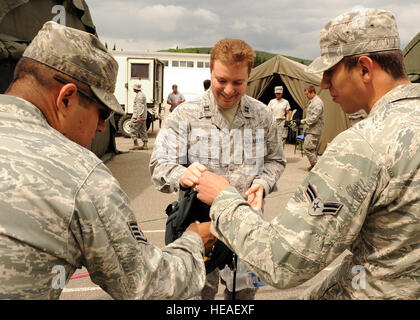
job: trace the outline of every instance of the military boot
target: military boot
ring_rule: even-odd
[[[137,140],[134,140],[134,144],[133,147],[132,147],[128,150],[138,150],[142,148],[140,147]]]

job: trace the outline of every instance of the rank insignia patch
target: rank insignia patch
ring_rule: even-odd
[[[147,240],[143,233],[140,229],[136,221],[131,221],[127,222],[129,228],[134,238],[139,242],[147,242]]]
[[[330,215],[336,215],[343,206],[344,205],[338,202],[324,201],[318,196],[316,189],[309,183],[305,193],[307,199],[310,204],[308,210],[309,215],[313,216]]]

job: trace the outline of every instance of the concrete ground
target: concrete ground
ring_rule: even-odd
[[[153,131],[149,130],[149,151],[128,151],[132,144],[130,139],[122,137],[116,137],[117,149],[124,153],[115,156],[106,164],[119,182],[121,186],[128,196],[140,226],[144,232],[149,241],[160,247],[164,247],[164,237],[166,218],[165,209],[168,204],[178,199],[176,194],[165,194],[156,190],[151,184],[148,166],[158,128],[157,121]],[[293,194],[296,188],[307,174],[305,168],[309,167],[309,162],[298,149],[295,153],[295,145],[286,144],[285,149],[287,164],[286,168],[277,185],[278,191],[267,196],[264,214],[264,219],[269,221],[282,211],[288,200]],[[59,299],[68,300],[112,299],[106,292],[91,282],[89,277],[85,276],[86,270],[77,270],[76,274],[82,277],[70,280]],[[346,252],[334,261],[331,266],[309,281],[295,288],[281,290],[268,286],[260,287],[256,295],[256,300],[285,300],[296,299],[301,292],[311,284],[316,283],[324,278],[329,272],[332,266],[337,264],[348,252]],[[219,291],[216,297],[217,300],[223,300],[223,292],[224,286],[219,285]]]

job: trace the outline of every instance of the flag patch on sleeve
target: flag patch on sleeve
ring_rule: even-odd
[[[315,187],[309,184],[305,192],[305,195],[309,203],[308,214],[312,216],[331,215],[337,215],[337,214],[343,206],[343,204],[338,202],[324,201],[320,198],[317,192]]]

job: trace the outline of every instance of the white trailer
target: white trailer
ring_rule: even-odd
[[[159,120],[159,124],[161,124],[161,116],[163,97],[163,87],[164,63],[154,57],[146,57],[143,53],[125,52],[110,52],[118,63],[119,67],[114,94],[126,113],[125,117],[116,115],[115,119],[118,126],[118,130],[125,136],[130,137],[130,121],[133,110],[133,103],[135,96],[133,89],[134,83],[141,83],[143,92],[146,96],[147,108],[148,113],[146,123],[148,128],[153,124],[155,120]]]

